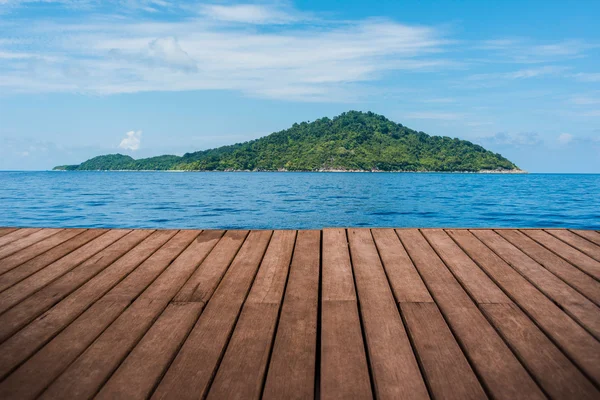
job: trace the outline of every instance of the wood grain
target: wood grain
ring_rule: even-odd
[[[375,394],[377,398],[387,399],[402,398],[423,399],[428,398],[428,393],[420,371],[407,334],[405,330],[394,298],[388,282],[370,231],[365,229],[348,229],[351,256],[356,282],[357,290],[360,300],[360,309],[373,379]]]
[[[548,335],[568,354],[570,358],[592,378],[596,383],[600,383],[600,342],[572,319],[553,302],[511,267],[468,231],[449,230],[450,234],[473,259],[477,261],[478,265],[488,273],[513,299],[540,327]]]
[[[443,262],[454,264],[451,254],[441,253],[444,262],[439,257],[420,232],[413,230],[397,230],[398,234],[424,280],[449,326],[463,350],[467,358],[488,392],[493,397],[498,399],[533,398],[546,398],[528,373],[480,311],[465,290],[470,287],[463,288]],[[511,384],[507,385],[508,380]]]
[[[433,398],[438,399],[595,399],[600,397],[600,282],[597,278],[600,233],[593,231],[554,229],[331,229],[303,231],[70,229],[0,228],[0,399],[69,398],[134,399],[162,398],[305,399]]]
[[[182,399],[204,397],[211,383],[230,336],[257,270],[272,235],[272,231],[253,231],[248,236],[244,244],[238,253],[184,344],[151,398],[177,398]]]
[[[320,231],[298,231],[294,254],[290,268],[289,276],[267,376],[263,393],[263,398],[270,399],[298,399],[313,398],[315,391],[318,307],[320,271]]]
[[[320,388],[320,397],[326,399],[339,399],[356,398],[367,399],[372,397],[371,383],[362,332],[355,287],[346,234],[345,229],[325,229],[323,233],[321,341]]]

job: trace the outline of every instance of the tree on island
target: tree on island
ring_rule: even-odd
[[[330,170],[353,171],[437,171],[442,172],[519,171],[517,166],[505,158],[468,141],[447,137],[427,135],[423,132],[413,130],[371,112],[348,111],[332,119],[325,117],[312,122],[295,123],[291,128],[251,141],[186,154],[182,156],[166,155],[136,160],[129,156],[117,154],[95,157],[79,165],[59,166],[54,170],[178,170],[201,171],[325,171]]]

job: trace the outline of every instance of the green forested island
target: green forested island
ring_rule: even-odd
[[[115,154],[95,157],[78,165],[57,166],[53,170],[178,170],[201,171],[404,171],[477,172],[520,172],[517,166],[505,158],[468,141],[448,137],[432,136],[410,129],[371,112],[350,111],[333,118],[322,118],[312,122],[295,123],[291,128],[251,141],[186,154],[182,156],[166,155],[136,160],[127,155]]]

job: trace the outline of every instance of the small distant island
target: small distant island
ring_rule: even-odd
[[[147,171],[170,170],[193,171],[330,171],[351,172],[355,171],[384,172],[456,172],[523,173],[516,165],[500,155],[468,141],[447,137],[431,136],[423,132],[413,130],[372,112],[348,111],[332,119],[325,117],[312,122],[295,123],[291,128],[251,141],[181,155],[165,155],[137,160],[127,155],[113,154],[95,157],[78,165],[59,165],[53,170],[70,171],[88,171],[92,170]]]

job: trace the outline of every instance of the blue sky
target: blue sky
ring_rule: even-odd
[[[375,1],[332,1],[188,2],[164,0],[83,1],[61,0],[0,0],[0,169],[48,169],[58,164],[78,163],[98,154],[121,152],[137,158],[167,153],[178,154],[256,138],[301,122],[325,116],[332,117],[350,109],[373,111],[416,130],[470,140],[500,153],[530,172],[600,172],[600,56],[599,1]]]

